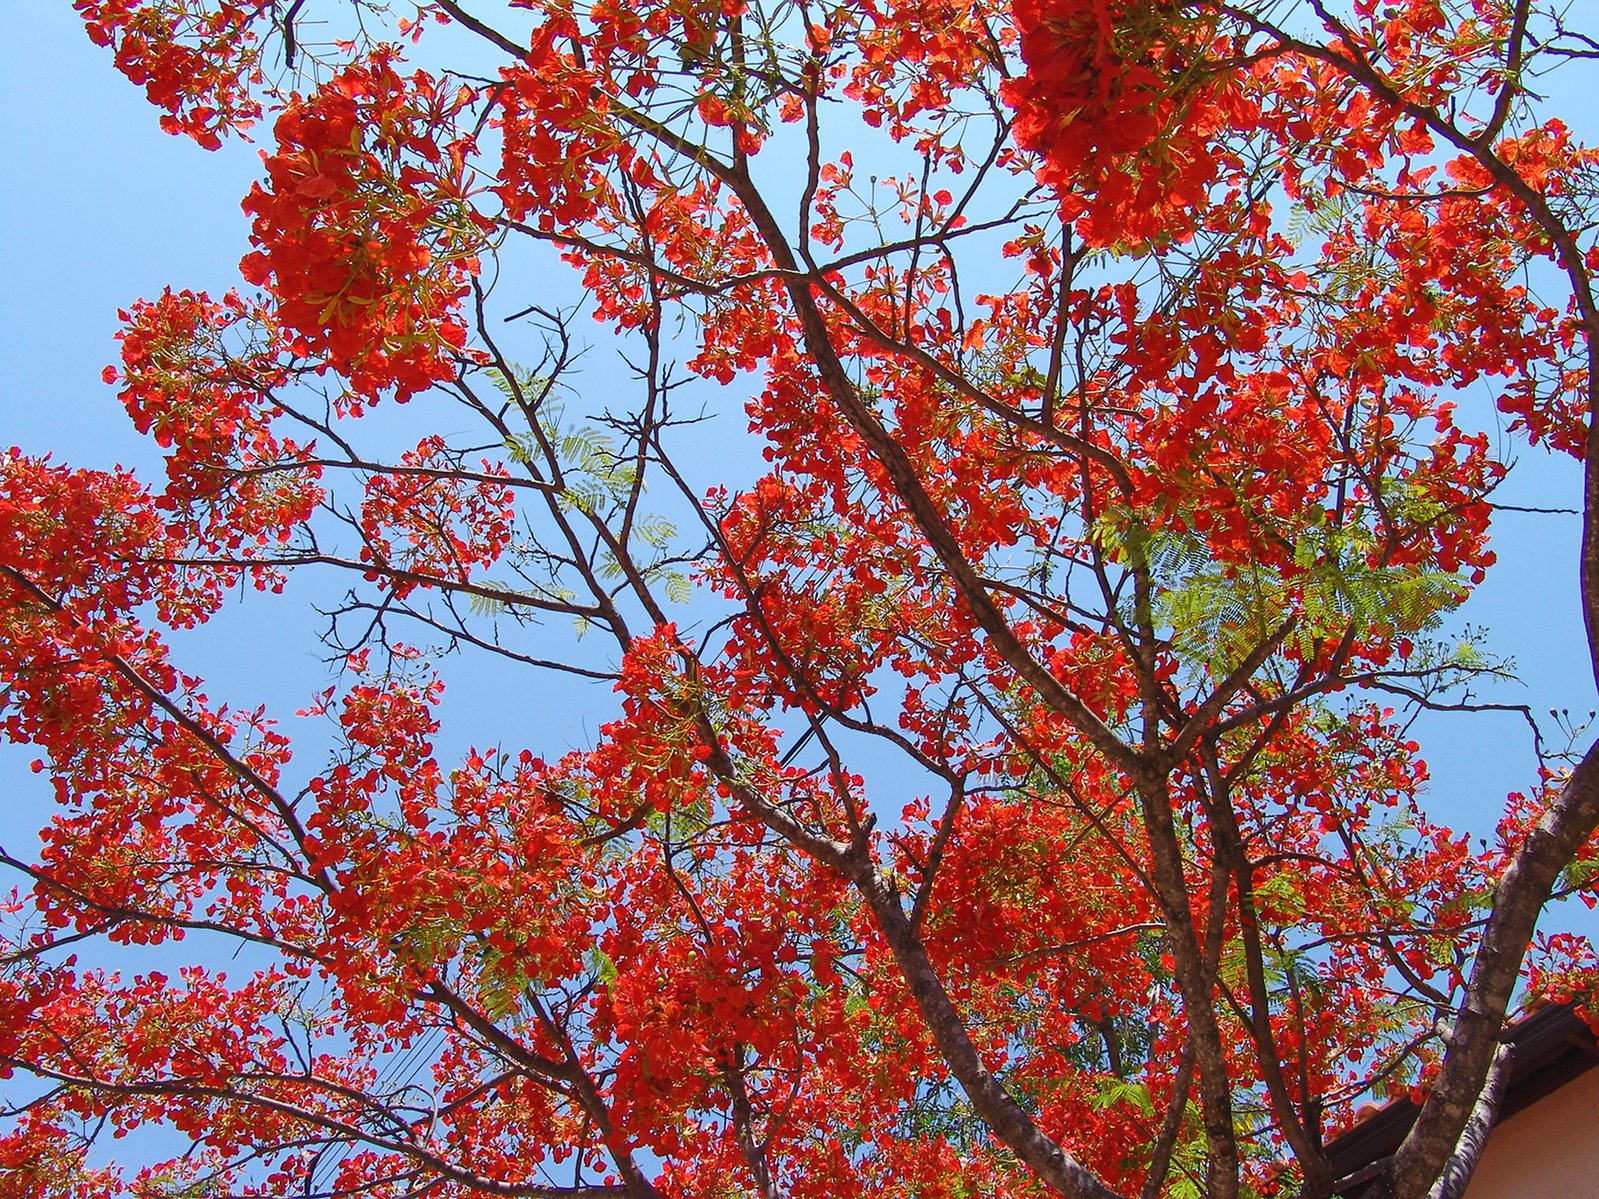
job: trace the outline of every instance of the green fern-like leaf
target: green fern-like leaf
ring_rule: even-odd
[[[492,617],[504,614],[508,607],[507,603],[502,599],[491,596],[479,594],[472,594],[469,599],[469,609],[475,615],[482,617]]]

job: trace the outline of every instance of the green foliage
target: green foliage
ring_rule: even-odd
[[[1218,562],[1201,537],[1189,531],[1148,530],[1122,509],[1104,513],[1093,530],[1094,539],[1113,560],[1129,563],[1142,558],[1154,585],[1153,617],[1158,627],[1168,630],[1173,650],[1189,665],[1220,675],[1229,672],[1291,615],[1296,621],[1289,642],[1306,656],[1327,639],[1337,640],[1350,630],[1365,638],[1414,637],[1437,628],[1443,615],[1461,603],[1467,591],[1459,573],[1421,566],[1380,564],[1375,536],[1363,527],[1338,527],[1325,517],[1296,535],[1291,571],[1255,562]]]
[[[220,1199],[228,1194],[228,1189],[217,1179],[210,1177],[182,1177],[174,1170],[160,1170],[145,1178],[139,1194],[146,1199]]]
[[[688,604],[692,597],[692,583],[687,573],[668,561],[679,530],[673,522],[657,512],[632,513],[620,525],[617,518],[631,509],[643,488],[636,459],[622,451],[613,435],[593,424],[566,419],[564,408],[551,397],[552,381],[513,364],[509,376],[498,368],[488,368],[488,377],[508,399],[533,404],[537,411],[536,427],[507,437],[504,444],[509,457],[538,476],[560,484],[558,503],[562,509],[602,521],[618,530],[630,566],[648,583],[658,585],[670,603]],[[629,571],[613,549],[600,548],[594,565],[601,579],[622,580]],[[474,598],[473,611],[490,616],[504,609],[496,601]],[[576,594],[565,587],[553,586],[546,593],[549,598],[568,603]],[[590,622],[580,617],[574,622],[579,636],[586,632]]]
[[[1170,1199],[1199,1199],[1205,1192],[1201,1181],[1208,1176],[1208,1155],[1200,1105],[1191,1097],[1185,1102],[1180,1131],[1173,1149],[1165,1195]],[[1121,1106],[1131,1107],[1147,1121],[1158,1121],[1165,1113],[1158,1111],[1147,1086],[1138,1082],[1112,1078],[1102,1080],[1090,1101],[1093,1107],[1102,1111]],[[1148,1161],[1148,1145],[1130,1148],[1130,1157],[1139,1162]]]

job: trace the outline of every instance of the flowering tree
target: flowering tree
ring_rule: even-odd
[[[1534,933],[1550,897],[1583,893],[1599,864],[1599,749],[1540,750],[1491,843],[1476,848],[1427,814],[1406,708],[1457,706],[1500,665],[1450,620],[1485,571],[1501,455],[1453,409],[1463,388],[1489,395],[1527,442],[1584,463],[1581,605],[1599,665],[1599,454],[1593,454],[1599,158],[1542,108],[1540,79],[1599,47],[1546,0],[1120,3],[1115,0],[594,0],[422,0],[394,14],[367,0],[73,0],[89,31],[178,131],[209,147],[256,124],[264,149],[239,293],[168,292],[130,306],[109,383],[166,457],[164,479],[75,469],[15,448],[0,464],[0,728],[36,751],[60,803],[35,860],[16,855],[0,975],[0,1069],[11,1076],[0,1189],[15,1196],[948,1197],[1329,1195],[1344,1188],[1322,1149],[1361,1094],[1413,1096],[1420,1117],[1368,1194],[1458,1196],[1498,1103],[1513,998],[1578,994],[1593,960],[1585,940]],[[341,669],[298,719],[211,703],[164,635],[203,624],[241,583],[274,593],[299,573],[342,579],[326,633]],[[494,657],[536,697],[555,671],[589,685],[608,721],[584,748],[523,742],[436,753],[442,671],[453,655]],[[193,1143],[172,1161],[109,1168],[92,1139],[159,1123]],[[743,404],[765,471],[711,478],[738,421],[688,428],[722,395]],[[591,340],[617,345],[628,373],[587,391],[574,362]],[[178,977],[127,964],[187,935]],[[583,284],[582,312],[550,299],[561,263]]]

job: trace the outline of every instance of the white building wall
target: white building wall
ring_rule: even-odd
[[[1467,1199],[1599,1199],[1599,1069],[1592,1069],[1499,1124],[1493,1131],[1467,1191]]]

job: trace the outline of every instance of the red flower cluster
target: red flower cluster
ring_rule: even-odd
[[[476,479],[462,476],[468,470],[449,455],[442,437],[430,436],[404,455],[392,472],[375,475],[368,481],[362,506],[363,544],[362,559],[374,565],[374,577],[383,578],[401,598],[430,578],[464,583],[474,568],[496,561],[510,542],[514,515],[514,491],[502,481],[503,469],[485,461]]]
[[[83,16],[89,36],[98,45],[113,47],[117,68],[133,82],[144,86],[151,104],[166,111],[160,122],[168,132],[186,134],[208,149],[218,148],[223,133],[248,129],[261,114],[261,107],[249,94],[250,85],[260,82],[259,40],[251,25],[277,7],[267,0],[74,0],[73,7]]]
[[[522,62],[501,72],[505,85],[498,97],[497,123],[503,140],[500,184],[494,188],[509,218],[518,222],[532,217],[542,231],[568,227],[590,219],[615,199],[603,173],[614,162],[626,168],[634,153],[611,119],[610,107],[596,77],[555,44],[565,31],[557,20],[537,31]]]
[[[1205,65],[1214,39],[1205,21],[1171,6],[1091,0],[1017,0],[1012,6],[1027,72],[1005,84],[1004,97],[1018,111],[1014,128],[1017,143],[1039,155],[1038,178],[1056,190],[1066,216],[1076,220],[1079,234],[1094,245],[1141,244],[1167,234],[1182,237],[1192,230],[1192,214],[1223,166],[1212,139],[1220,129],[1247,127],[1256,114],[1235,73],[1213,76]]]
[[[137,428],[165,450],[168,485],[157,502],[169,515],[171,535],[202,557],[233,556],[247,546],[254,550],[286,544],[309,520],[323,494],[311,448],[281,434],[273,427],[279,412],[272,393],[291,379],[280,332],[267,309],[231,293],[218,303],[202,293],[169,291],[122,314],[122,372],[107,367],[106,382],[122,382],[120,397]],[[163,598],[163,618],[185,625],[204,618],[220,603],[222,594],[242,575],[240,566],[190,570],[174,578]],[[282,588],[281,570],[264,564],[249,571],[258,588]]]
[[[278,150],[264,157],[269,180],[253,188],[243,205],[253,217],[252,239],[257,248],[240,263],[245,278],[274,291],[280,323],[298,335],[295,350],[321,356],[350,382],[355,407],[391,387],[401,401],[453,375],[468,332],[460,311],[489,226],[471,207],[465,162],[469,143],[453,135],[453,118],[472,97],[466,88],[449,95],[425,72],[402,78],[395,70],[391,51],[381,50],[342,71],[311,96],[291,103],[275,125]]]

